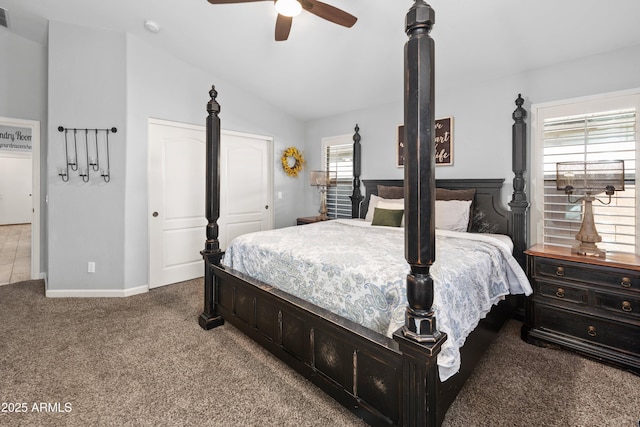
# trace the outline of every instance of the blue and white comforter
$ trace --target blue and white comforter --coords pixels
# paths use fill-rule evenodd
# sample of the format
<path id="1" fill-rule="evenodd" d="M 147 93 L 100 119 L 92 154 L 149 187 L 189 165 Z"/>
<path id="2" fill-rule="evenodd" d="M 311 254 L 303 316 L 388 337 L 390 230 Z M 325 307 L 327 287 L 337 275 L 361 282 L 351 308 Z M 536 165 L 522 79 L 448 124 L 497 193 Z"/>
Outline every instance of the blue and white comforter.
<path id="1" fill-rule="evenodd" d="M 404 228 L 371 226 L 362 220 L 334 220 L 243 235 L 233 240 L 226 250 L 223 264 L 389 337 L 403 325 L 406 306 L 406 276 L 410 271 L 404 256 Z M 531 294 L 532 290 L 525 274 L 512 256 L 510 241 L 506 244 L 503 236 L 462 233 L 436 230 L 436 260 L 430 270 L 434 283 L 434 309 L 439 330 L 448 334 L 437 361 L 441 380 L 445 380 L 456 373 L 460 366 L 460 349 L 468 335 L 495 304 L 508 294 Z"/>

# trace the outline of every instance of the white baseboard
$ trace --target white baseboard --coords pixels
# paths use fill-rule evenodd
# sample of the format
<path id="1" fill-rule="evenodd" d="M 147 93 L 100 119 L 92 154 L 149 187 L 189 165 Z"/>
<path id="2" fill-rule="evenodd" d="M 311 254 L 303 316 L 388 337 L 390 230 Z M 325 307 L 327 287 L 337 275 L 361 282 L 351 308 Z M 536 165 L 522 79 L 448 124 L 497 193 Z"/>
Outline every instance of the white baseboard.
<path id="1" fill-rule="evenodd" d="M 65 298 L 76 297 L 82 298 L 109 297 L 125 297 L 145 293 L 149 291 L 149 286 L 139 286 L 141 287 L 130 288 L 122 290 L 85 290 L 81 289 L 59 290 L 55 290 L 47 289 L 45 293 L 46 297 L 55 298 Z"/>

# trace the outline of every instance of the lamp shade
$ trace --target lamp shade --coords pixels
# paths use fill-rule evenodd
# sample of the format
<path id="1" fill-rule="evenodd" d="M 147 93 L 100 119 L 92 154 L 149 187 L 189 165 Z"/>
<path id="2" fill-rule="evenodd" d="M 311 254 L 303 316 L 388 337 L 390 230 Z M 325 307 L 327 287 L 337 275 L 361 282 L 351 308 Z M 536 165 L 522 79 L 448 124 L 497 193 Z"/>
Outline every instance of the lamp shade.
<path id="1" fill-rule="evenodd" d="M 624 191 L 624 160 L 612 160 L 610 161 L 560 162 L 556 164 L 556 181 L 557 189 L 570 193 L 575 191 L 587 194 L 596 194 L 604 192 Z"/>
<path id="2" fill-rule="evenodd" d="M 334 186 L 336 182 L 336 173 L 333 171 L 310 171 L 310 185 L 312 186 L 327 187 Z"/>

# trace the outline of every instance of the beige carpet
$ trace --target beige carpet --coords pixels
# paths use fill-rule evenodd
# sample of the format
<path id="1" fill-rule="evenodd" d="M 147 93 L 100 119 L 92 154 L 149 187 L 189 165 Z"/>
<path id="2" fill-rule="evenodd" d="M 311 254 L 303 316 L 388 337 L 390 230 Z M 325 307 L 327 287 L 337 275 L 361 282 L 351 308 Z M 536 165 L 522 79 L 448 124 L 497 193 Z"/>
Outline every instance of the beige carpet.
<path id="1" fill-rule="evenodd" d="M 42 281 L 23 282 L 0 287 L 0 399 L 6 412 L 11 403 L 26 403 L 26 413 L 0 412 L 0 425 L 5 426 L 187 426 L 356 426 L 364 424 L 308 382 L 228 325 L 209 331 L 202 330 L 196 322 L 202 303 L 202 281 L 195 280 L 156 289 L 146 294 L 120 299 L 46 299 Z M 505 327 L 447 414 L 444 426 L 637 426 L 640 418 L 640 377 L 581 358 L 568 352 L 534 347 L 519 340 L 519 322 L 511 321 Z"/>

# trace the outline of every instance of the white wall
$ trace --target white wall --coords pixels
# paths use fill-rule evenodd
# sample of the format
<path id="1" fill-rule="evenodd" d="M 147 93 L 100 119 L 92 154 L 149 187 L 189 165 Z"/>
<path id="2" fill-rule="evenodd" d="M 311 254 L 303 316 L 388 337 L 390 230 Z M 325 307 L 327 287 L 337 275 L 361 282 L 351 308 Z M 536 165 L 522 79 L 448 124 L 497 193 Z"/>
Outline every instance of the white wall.
<path id="1" fill-rule="evenodd" d="M 512 191 L 511 148 L 511 114 L 516 107 L 514 103 L 518 93 L 522 93 L 527 110 L 530 104 L 640 87 L 640 45 L 503 78 L 499 78 L 489 81 L 478 81 L 454 88 L 439 88 L 436 75 L 436 118 L 454 116 L 454 158 L 452 166 L 439 166 L 436 170 L 436 178 L 505 178 L 504 203 L 508 202 Z M 305 135 L 307 153 L 312 167 L 319 166 L 321 139 L 328 136 L 343 134 L 357 122 L 361 128 L 363 157 L 362 179 L 386 179 L 403 178 L 403 169 L 395 167 L 395 127 L 403 121 L 403 104 L 397 102 L 336 116 L 311 121 L 307 123 Z M 306 203 L 313 204 L 316 197 L 310 188 L 305 195 Z"/>

